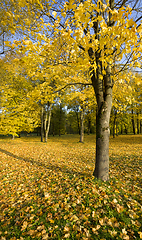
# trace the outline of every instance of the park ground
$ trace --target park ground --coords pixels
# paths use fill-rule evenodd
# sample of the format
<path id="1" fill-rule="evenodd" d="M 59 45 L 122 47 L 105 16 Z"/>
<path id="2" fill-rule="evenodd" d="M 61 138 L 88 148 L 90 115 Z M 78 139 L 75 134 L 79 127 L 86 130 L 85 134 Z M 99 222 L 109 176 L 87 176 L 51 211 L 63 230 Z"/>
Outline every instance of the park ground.
<path id="1" fill-rule="evenodd" d="M 19 139 L 12 140 L 9 138 L 0 139 L 0 238 L 2 240 L 16 240 L 35 239 L 39 240 L 54 239 L 67 239 L 101 240 L 126 239 L 124 240 L 142 239 L 142 194 L 141 190 L 142 182 L 142 135 L 128 135 L 119 136 L 114 139 L 110 137 L 110 179 L 107 183 L 94 179 L 93 174 L 95 155 L 95 135 L 85 136 L 84 143 L 79 143 L 79 135 L 65 135 L 60 137 L 49 137 L 48 143 L 41 143 L 39 137 L 23 137 Z"/>

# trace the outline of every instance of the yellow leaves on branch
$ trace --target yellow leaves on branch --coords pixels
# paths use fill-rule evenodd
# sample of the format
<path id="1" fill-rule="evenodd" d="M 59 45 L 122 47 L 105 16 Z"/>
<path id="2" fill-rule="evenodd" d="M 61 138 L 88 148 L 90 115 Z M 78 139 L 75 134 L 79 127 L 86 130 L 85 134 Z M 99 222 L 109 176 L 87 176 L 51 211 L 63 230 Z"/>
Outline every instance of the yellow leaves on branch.
<path id="1" fill-rule="evenodd" d="M 12 21 L 20 19 L 19 27 L 24 31 L 29 29 L 30 25 L 30 36 L 33 36 L 34 42 L 27 37 L 21 41 L 14 41 L 12 47 L 16 49 L 18 53 L 27 55 L 21 59 L 27 66 L 27 75 L 35 80 L 42 79 L 46 76 L 45 78 L 59 76 L 55 79 L 58 81 L 61 80 L 65 83 L 73 82 L 74 79 L 79 80 L 74 72 L 83 71 L 88 71 L 90 67 L 90 64 L 95 71 L 97 69 L 97 65 L 95 61 L 91 65 L 89 56 L 88 55 L 88 51 L 91 47 L 94 53 L 98 51 L 100 54 L 100 60 L 102 64 L 102 74 L 100 74 L 100 79 L 103 80 L 103 77 L 106 73 L 105 69 L 108 64 L 113 65 L 115 61 L 119 61 L 129 54 L 133 51 L 132 62 L 132 66 L 141 68 L 141 63 L 136 60 L 140 57 L 141 45 L 138 45 L 138 36 L 141 35 L 142 29 L 141 25 L 137 30 L 137 25 L 132 17 L 130 17 L 132 10 L 129 6 L 120 8 L 119 10 L 110 10 L 109 3 L 104 4 L 100 1 L 94 4 L 90 1 L 91 0 L 77 3 L 73 0 L 70 1 L 61 6 L 56 6 L 60 9 L 49 12 L 47 12 L 45 18 L 42 16 L 41 11 L 45 5 L 44 0 L 43 3 L 39 0 L 30 0 L 27 4 L 26 0 L 18 2 L 18 7 L 15 10 L 14 14 L 9 10 L 6 14 L 7 18 L 6 22 Z M 109 26 L 103 15 L 105 13 L 113 24 Z M 46 17 L 51 20 L 49 16 L 53 16 L 53 21 L 45 22 Z M 72 10 L 73 17 L 68 17 L 68 10 Z M 95 23 L 97 23 L 99 30 L 96 34 L 95 30 Z M 27 16 L 21 11 L 24 6 L 26 10 Z M 42 72 L 38 71 L 40 63 L 43 68 Z M 53 34 L 49 38 L 48 38 L 50 30 Z M 10 46 L 10 42 L 6 42 L 6 46 Z M 15 32 L 13 24 L 10 26 Z M 62 21 L 64 17 L 64 23 L 62 28 Z M 57 4 L 54 0 L 51 4 Z M 52 70 L 49 75 L 48 69 Z M 19 6 L 21 12 L 17 11 Z M 79 46 L 81 46 L 84 50 L 82 51 Z M 73 77 L 67 77 L 67 74 Z M 36 11 L 31 7 L 34 6 Z M 84 79 L 79 78 L 84 82 Z"/>

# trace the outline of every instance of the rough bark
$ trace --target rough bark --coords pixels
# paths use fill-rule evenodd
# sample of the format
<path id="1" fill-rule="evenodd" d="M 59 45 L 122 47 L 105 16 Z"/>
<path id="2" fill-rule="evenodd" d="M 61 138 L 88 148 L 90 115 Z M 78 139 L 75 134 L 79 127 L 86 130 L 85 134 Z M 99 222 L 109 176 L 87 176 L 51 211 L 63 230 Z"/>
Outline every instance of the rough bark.
<path id="1" fill-rule="evenodd" d="M 105 181 L 109 180 L 109 141 L 110 131 L 109 126 L 110 116 L 112 104 L 112 90 L 113 84 L 111 76 L 112 72 L 111 66 L 109 62 L 108 61 L 106 67 L 104 67 L 104 69 L 106 73 L 104 75 L 103 72 L 101 58 L 101 51 L 99 50 L 95 52 L 94 52 L 92 48 L 90 47 L 88 51 L 88 52 L 90 59 L 90 63 L 93 67 L 94 63 L 95 63 L 96 67 L 95 71 L 92 66 L 91 70 L 90 68 L 90 72 L 92 84 L 94 89 L 97 102 L 97 106 L 96 129 L 96 154 L 95 169 L 93 175 L 97 178 L 102 180 Z M 93 27 L 96 37 L 99 41 L 99 26 L 98 21 L 94 21 L 93 23 Z M 108 17 L 108 27 L 114 26 L 114 22 L 111 18 L 111 12 Z M 114 9 L 114 0 L 110 0 L 109 3 L 111 9 Z M 99 12 L 98 11 L 98 16 L 103 13 Z M 90 41 L 91 43 L 91 38 Z M 105 45 L 104 48 L 105 50 Z M 102 78 L 103 75 L 103 79 Z"/>
<path id="2" fill-rule="evenodd" d="M 95 169 L 93 175 L 97 178 L 102 180 L 105 181 L 109 180 L 109 141 L 110 131 L 109 126 L 110 116 L 112 104 L 112 88 L 113 84 L 111 78 L 111 69 L 109 65 L 109 63 L 105 70 L 107 75 L 103 76 L 103 82 L 100 77 L 101 73 L 101 64 L 99 61 L 99 54 L 96 54 L 96 61 L 98 68 L 97 66 L 96 74 L 93 70 L 92 72 L 92 76 L 91 78 L 95 93 L 97 102 L 96 126 L 96 154 Z"/>
<path id="3" fill-rule="evenodd" d="M 109 112 L 110 104 L 112 103 L 104 102 L 99 110 L 97 115 L 96 128 L 96 160 L 94 174 L 95 177 L 98 178 L 103 179 L 101 180 L 105 181 L 109 180 L 109 137 L 110 133 L 109 126 L 109 118 L 110 110 Z"/>

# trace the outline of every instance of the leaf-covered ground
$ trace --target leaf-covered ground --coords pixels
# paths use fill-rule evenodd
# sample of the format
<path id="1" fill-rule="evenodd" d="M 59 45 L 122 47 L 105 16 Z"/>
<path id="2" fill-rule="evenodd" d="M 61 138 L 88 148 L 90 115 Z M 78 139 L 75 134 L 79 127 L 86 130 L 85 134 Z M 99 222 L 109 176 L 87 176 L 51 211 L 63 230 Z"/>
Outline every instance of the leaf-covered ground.
<path id="1" fill-rule="evenodd" d="M 85 136 L 85 144 L 79 143 L 79 136 L 75 135 L 69 135 L 60 137 L 50 137 L 47 144 L 41 143 L 38 137 L 32 138 L 30 137 L 12 140 L 8 139 L 0 139 L 0 168 L 1 172 L 0 179 L 0 239 L 5 240 L 9 239 L 14 240 L 18 239 L 22 240 L 27 239 L 85 239 L 107 240 L 120 239 L 138 239 L 142 238 L 142 194 L 141 190 L 142 156 L 142 135 L 138 136 L 119 136 L 114 139 L 110 138 L 110 181 L 106 182 L 96 181 L 92 176 L 94 167 L 95 149 L 95 136 Z"/>

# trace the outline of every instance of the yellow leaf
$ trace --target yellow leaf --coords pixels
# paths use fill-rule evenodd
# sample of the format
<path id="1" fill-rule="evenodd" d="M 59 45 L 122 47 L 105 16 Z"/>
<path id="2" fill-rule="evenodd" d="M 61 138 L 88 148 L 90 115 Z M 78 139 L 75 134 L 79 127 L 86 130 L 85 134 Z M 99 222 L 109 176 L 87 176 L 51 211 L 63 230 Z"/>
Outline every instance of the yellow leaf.
<path id="1" fill-rule="evenodd" d="M 66 233 L 68 234 L 65 234 L 64 238 L 69 238 L 70 237 L 70 233 Z"/>
<path id="2" fill-rule="evenodd" d="M 28 234 L 32 236 L 33 234 L 34 236 L 35 230 L 32 230 L 32 229 L 28 231 Z"/>
<path id="3" fill-rule="evenodd" d="M 55 11 L 53 11 L 52 14 L 54 17 L 55 18 L 57 14 L 57 12 Z"/>
<path id="4" fill-rule="evenodd" d="M 92 230 L 94 233 L 102 227 L 99 225 L 97 225 L 96 228 L 92 228 Z"/>
<path id="5" fill-rule="evenodd" d="M 64 228 L 65 233 L 66 232 L 70 231 L 70 228 L 66 226 Z"/>
<path id="6" fill-rule="evenodd" d="M 27 227 L 28 224 L 27 221 L 24 221 L 22 226 L 21 231 L 24 231 Z"/>
<path id="7" fill-rule="evenodd" d="M 142 239 L 142 232 L 138 232 L 139 236 L 140 234 L 140 239 Z"/>
<path id="8" fill-rule="evenodd" d="M 43 236 L 42 237 L 43 240 L 45 240 L 49 238 L 48 235 L 48 233 Z"/>
<path id="9" fill-rule="evenodd" d="M 75 215 L 74 214 L 71 218 L 71 221 L 78 221 L 78 217 Z"/>
<path id="10" fill-rule="evenodd" d="M 99 222 L 101 225 L 104 225 L 104 220 L 102 219 L 100 219 Z"/>

